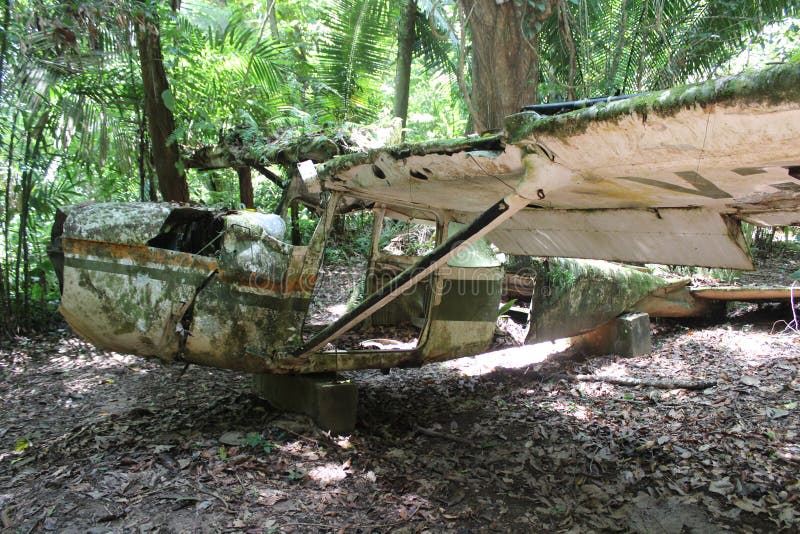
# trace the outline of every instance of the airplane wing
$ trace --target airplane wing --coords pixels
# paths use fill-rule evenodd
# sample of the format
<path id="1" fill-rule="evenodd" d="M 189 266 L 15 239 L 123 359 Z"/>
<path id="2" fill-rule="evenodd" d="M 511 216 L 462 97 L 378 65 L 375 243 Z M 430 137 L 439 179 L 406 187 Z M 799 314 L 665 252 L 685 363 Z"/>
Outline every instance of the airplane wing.
<path id="1" fill-rule="evenodd" d="M 749 269 L 753 267 L 741 228 L 741 221 L 762 225 L 800 225 L 800 64 L 783 64 L 755 73 L 748 73 L 601 104 L 561 115 L 543 117 L 531 111 L 508 116 L 504 133 L 488 137 L 399 145 L 338 157 L 316 168 L 317 174 L 305 180 L 310 189 L 336 191 L 386 207 L 388 216 L 419 220 L 468 223 L 509 194 L 524 199 L 513 216 L 506 218 L 486 236 L 502 251 L 522 255 L 569 257 Z"/>

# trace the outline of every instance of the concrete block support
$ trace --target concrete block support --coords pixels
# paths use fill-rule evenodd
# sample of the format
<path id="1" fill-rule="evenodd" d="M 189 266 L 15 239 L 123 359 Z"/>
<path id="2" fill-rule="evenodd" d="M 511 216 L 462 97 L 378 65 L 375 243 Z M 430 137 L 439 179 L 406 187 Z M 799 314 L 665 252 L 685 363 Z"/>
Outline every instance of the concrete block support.
<path id="1" fill-rule="evenodd" d="M 318 426 L 335 434 L 349 434 L 355 426 L 358 394 L 357 387 L 354 383 L 338 379 L 334 374 L 281 375 L 257 374 L 254 378 L 254 392 L 268 401 L 278 410 L 300 413 L 310 416 Z"/>
<path id="2" fill-rule="evenodd" d="M 637 312 L 624 314 L 587 333 L 573 339 L 573 345 L 576 349 L 597 354 L 617 354 L 627 357 L 649 354 L 651 350 L 651 338 L 649 314 Z"/>

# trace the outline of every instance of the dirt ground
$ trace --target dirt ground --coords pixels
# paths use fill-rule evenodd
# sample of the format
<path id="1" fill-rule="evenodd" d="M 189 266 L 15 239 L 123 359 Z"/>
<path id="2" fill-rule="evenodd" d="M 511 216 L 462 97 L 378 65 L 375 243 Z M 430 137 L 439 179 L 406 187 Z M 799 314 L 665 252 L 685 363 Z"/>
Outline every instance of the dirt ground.
<path id="1" fill-rule="evenodd" d="M 207 532 L 570 531 L 695 532 L 796 530 L 800 513 L 798 467 L 800 460 L 800 337 L 793 333 L 769 334 L 773 321 L 786 315 L 780 313 L 755 312 L 721 325 L 658 325 L 653 355 L 629 359 L 583 358 L 552 344 L 510 349 L 415 370 L 352 373 L 361 390 L 358 427 L 348 438 L 325 435 L 305 417 L 278 413 L 250 394 L 248 376 L 196 367 L 167 367 L 135 357 L 100 352 L 64 331 L 5 344 L 0 359 L 0 519 L 5 532 Z M 715 380 L 717 385 L 701 391 L 670 390 L 573 381 L 568 375 L 595 372 L 614 375 Z"/>
<path id="2" fill-rule="evenodd" d="M 350 373 L 360 390 L 358 424 L 351 436 L 332 436 L 320 431 L 304 416 L 279 413 L 251 394 L 249 376 L 199 367 L 168 367 L 140 358 L 99 351 L 64 329 L 0 343 L 0 530 L 7 532 L 613 532 L 653 533 L 798 531 L 800 522 L 800 335 L 773 323 L 793 320 L 789 307 L 750 306 L 720 324 L 654 322 L 654 353 L 630 359 L 574 355 L 564 342 L 505 348 L 488 354 L 415 369 Z M 699 390 L 620 386 L 605 382 L 574 380 L 577 374 L 711 381 L 712 386 Z"/>

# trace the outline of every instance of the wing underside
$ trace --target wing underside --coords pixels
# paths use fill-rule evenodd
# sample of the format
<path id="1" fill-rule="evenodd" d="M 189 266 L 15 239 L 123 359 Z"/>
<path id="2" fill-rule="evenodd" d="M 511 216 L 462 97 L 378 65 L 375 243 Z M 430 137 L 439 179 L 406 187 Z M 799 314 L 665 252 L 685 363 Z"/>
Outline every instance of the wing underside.
<path id="1" fill-rule="evenodd" d="M 572 257 L 752 269 L 740 222 L 767 225 L 798 225 L 800 216 L 800 64 L 778 66 L 768 70 L 609 103 L 559 116 L 543 118 L 529 112 L 508 117 L 505 134 L 492 137 L 384 148 L 336 160 L 319 168 L 318 183 L 323 188 L 373 202 L 397 216 L 421 220 L 468 222 L 507 194 L 517 194 L 528 200 L 528 205 L 487 236 L 501 251 L 523 255 Z"/>

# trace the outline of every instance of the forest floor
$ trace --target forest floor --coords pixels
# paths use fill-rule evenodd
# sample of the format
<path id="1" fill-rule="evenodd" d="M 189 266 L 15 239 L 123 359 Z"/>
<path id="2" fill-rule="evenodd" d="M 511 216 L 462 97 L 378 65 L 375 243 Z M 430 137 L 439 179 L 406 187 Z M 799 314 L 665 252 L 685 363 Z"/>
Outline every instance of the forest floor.
<path id="1" fill-rule="evenodd" d="M 563 342 L 500 349 L 488 354 L 415 369 L 350 373 L 360 390 L 358 424 L 351 436 L 332 436 L 319 430 L 304 416 L 279 413 L 251 394 L 248 375 L 197 367 L 168 367 L 136 357 L 102 352 L 73 336 L 67 328 L 0 344 L 0 532 L 533 532 L 641 532 L 645 533 L 798 531 L 800 522 L 800 335 L 773 323 L 793 319 L 789 307 L 741 307 L 716 323 L 654 321 L 653 354 L 636 358 L 588 357 L 573 353 Z M 717 385 L 698 391 L 573 381 L 570 376 L 588 374 L 711 380 Z M 798 257 L 782 257 L 786 273 L 796 268 Z"/>

